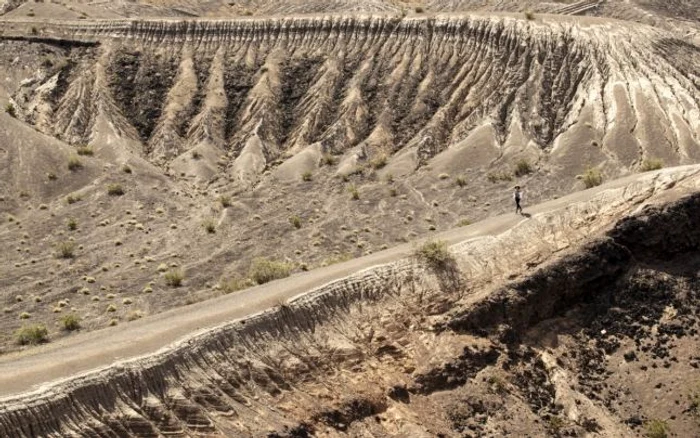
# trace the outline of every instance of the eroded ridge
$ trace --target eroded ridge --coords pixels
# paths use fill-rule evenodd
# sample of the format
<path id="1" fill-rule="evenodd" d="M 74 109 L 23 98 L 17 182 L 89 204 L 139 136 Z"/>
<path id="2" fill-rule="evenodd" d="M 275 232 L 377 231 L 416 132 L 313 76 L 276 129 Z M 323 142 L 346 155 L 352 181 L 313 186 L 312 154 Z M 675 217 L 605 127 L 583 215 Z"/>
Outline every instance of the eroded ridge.
<path id="1" fill-rule="evenodd" d="M 631 24 L 612 26 L 607 22 L 578 23 L 573 21 L 532 22 L 515 18 L 455 17 L 406 18 L 335 16 L 260 20 L 108 21 L 41 24 L 36 40 L 62 39 L 65 61 L 45 67 L 15 95 L 19 116 L 43 131 L 74 144 L 104 143 L 116 136 L 141 145 L 132 152 L 164 165 L 196 147 L 206 146 L 231 176 L 240 181 L 256 181 L 265 170 L 306 150 L 343 156 L 342 170 L 357 160 L 397 157 L 402 169 L 415 169 L 446 150 L 472 152 L 478 165 L 488 165 L 518 152 L 552 156 L 552 168 L 566 171 L 574 157 L 586 156 L 589 163 L 605 162 L 610 169 L 631 169 L 647 158 L 662 159 L 668 166 L 700 160 L 700 79 L 695 68 L 700 52 L 696 46 L 651 27 Z M 14 24 L 11 33 L 28 34 L 30 24 Z M 100 43 L 97 47 L 72 46 L 71 41 Z"/>
<path id="2" fill-rule="evenodd" d="M 685 378 L 697 364 L 697 261 L 700 202 L 697 168 L 651 174 L 633 183 L 603 190 L 588 200 L 543 213 L 498 236 L 476 239 L 453 246 L 454 262 L 438 270 L 409 259 L 370 269 L 327 285 L 253 317 L 199 333 L 147 357 L 137 358 L 41 387 L 33 392 L 5 398 L 0 406 L 0 433 L 4 436 L 193 436 L 293 436 L 355 434 L 367 436 L 408 435 L 508 434 L 562 432 L 608 436 L 636 436 L 641 425 L 662 415 L 674 418 L 671 427 L 689 437 L 698 432 L 689 403 L 697 396 Z M 651 404 L 648 388 L 639 385 L 635 376 L 653 369 L 650 379 L 670 391 Z M 619 373 L 620 361 L 628 364 L 631 374 Z"/>

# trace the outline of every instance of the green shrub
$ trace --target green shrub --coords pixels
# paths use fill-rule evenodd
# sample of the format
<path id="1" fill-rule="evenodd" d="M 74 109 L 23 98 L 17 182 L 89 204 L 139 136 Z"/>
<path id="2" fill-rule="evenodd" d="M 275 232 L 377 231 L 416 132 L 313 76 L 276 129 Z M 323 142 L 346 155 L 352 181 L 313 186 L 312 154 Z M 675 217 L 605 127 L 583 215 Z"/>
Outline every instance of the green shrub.
<path id="1" fill-rule="evenodd" d="M 14 118 L 16 118 L 17 114 L 16 115 L 16 110 L 13 104 L 11 103 L 7 103 L 5 107 L 5 112 L 10 116 Z"/>
<path id="2" fill-rule="evenodd" d="M 433 269 L 440 270 L 447 268 L 449 264 L 454 263 L 454 257 L 448 247 L 447 242 L 436 240 L 426 242 L 414 251 L 414 256 L 416 257 L 422 262 L 426 264 Z"/>
<path id="3" fill-rule="evenodd" d="M 311 171 L 307 171 L 302 174 L 302 180 L 307 182 L 312 180 L 313 179 L 313 175 Z"/>
<path id="4" fill-rule="evenodd" d="M 15 338 L 18 344 L 23 345 L 33 345 L 48 342 L 48 331 L 44 324 L 37 324 L 35 325 L 23 326 L 15 332 Z"/>
<path id="5" fill-rule="evenodd" d="M 256 284 L 263 284 L 278 279 L 284 278 L 290 275 L 292 267 L 289 263 L 279 262 L 260 257 L 253 260 L 250 267 L 249 276 Z"/>
<path id="6" fill-rule="evenodd" d="M 94 155 L 94 152 L 91 146 L 81 146 L 76 149 L 78 155 L 83 156 L 90 156 Z"/>
<path id="7" fill-rule="evenodd" d="M 531 165 L 527 160 L 523 159 L 520 159 L 516 164 L 515 168 L 514 173 L 516 177 L 520 177 L 529 174 L 533 172 L 533 169 Z"/>
<path id="8" fill-rule="evenodd" d="M 602 184 L 602 176 L 600 171 L 596 168 L 588 168 L 582 177 L 584 183 L 586 188 L 591 188 Z"/>
<path id="9" fill-rule="evenodd" d="M 125 192 L 123 188 L 120 184 L 109 184 L 107 187 L 107 191 L 108 195 L 113 196 L 120 196 L 124 195 Z"/>
<path id="10" fill-rule="evenodd" d="M 663 168 L 664 166 L 663 160 L 654 158 L 650 158 L 643 161 L 640 168 L 641 171 L 644 172 L 655 170 L 657 170 Z"/>
<path id="11" fill-rule="evenodd" d="M 164 278 L 166 285 L 173 287 L 177 287 L 181 286 L 184 279 L 184 273 L 178 269 L 174 269 L 176 270 L 171 270 L 164 274 Z"/>
<path id="12" fill-rule="evenodd" d="M 70 218 L 67 223 L 68 229 L 71 230 L 76 230 L 77 228 L 77 222 L 74 218 Z"/>
<path id="13" fill-rule="evenodd" d="M 289 217 L 289 221 L 296 229 L 300 229 L 302 225 L 302 222 L 300 217 L 296 215 L 292 215 L 294 216 Z"/>
<path id="14" fill-rule="evenodd" d="M 60 322 L 64 330 L 69 331 L 73 331 L 77 330 L 81 328 L 80 320 L 77 316 L 73 314 L 69 314 L 61 317 Z"/>
<path id="15" fill-rule="evenodd" d="M 67 259 L 75 257 L 75 243 L 72 241 L 64 241 L 60 242 L 56 245 L 57 252 L 56 254 L 58 258 Z"/>
<path id="16" fill-rule="evenodd" d="M 67 166 L 69 170 L 74 171 L 76 171 L 83 167 L 82 163 L 77 155 L 71 155 L 68 160 Z"/>
<path id="17" fill-rule="evenodd" d="M 646 422 L 645 425 L 645 436 L 649 438 L 668 438 L 668 425 L 665 421 L 657 419 L 653 419 Z"/>
<path id="18" fill-rule="evenodd" d="M 472 222 L 470 220 L 466 219 L 462 219 L 457 223 L 457 227 L 461 227 L 471 225 Z"/>

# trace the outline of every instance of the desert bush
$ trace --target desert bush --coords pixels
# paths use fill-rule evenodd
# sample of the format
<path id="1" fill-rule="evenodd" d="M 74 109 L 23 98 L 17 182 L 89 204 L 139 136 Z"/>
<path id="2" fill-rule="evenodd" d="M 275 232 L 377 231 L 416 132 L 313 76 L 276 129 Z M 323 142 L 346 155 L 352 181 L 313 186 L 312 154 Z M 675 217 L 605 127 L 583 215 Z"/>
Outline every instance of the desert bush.
<path id="1" fill-rule="evenodd" d="M 22 319 L 27 319 L 31 318 L 31 314 L 27 312 L 22 312 L 19 314 L 19 318 Z"/>
<path id="2" fill-rule="evenodd" d="M 33 35 L 37 35 L 38 33 L 38 29 L 34 26 L 32 26 L 31 29 L 31 34 Z"/>
<path id="3" fill-rule="evenodd" d="M 195 150 L 191 152 L 191 157 L 195 160 L 199 160 L 201 157 L 201 153 Z"/>
<path id="4" fill-rule="evenodd" d="M 231 197 L 226 195 L 223 195 L 219 197 L 219 201 L 223 208 L 227 208 L 231 206 Z"/>
<path id="5" fill-rule="evenodd" d="M 529 174 L 533 172 L 533 169 L 531 165 L 527 160 L 523 159 L 520 159 L 516 164 L 514 172 L 515 176 L 518 177 L 523 176 Z"/>
<path id="6" fill-rule="evenodd" d="M 442 173 L 440 174 L 439 174 L 438 178 L 441 180 L 449 179 L 450 175 L 446 173 Z"/>
<path id="7" fill-rule="evenodd" d="M 47 174 L 47 178 L 52 181 L 53 181 L 57 180 L 57 176 L 52 172 L 50 172 Z"/>
<path id="8" fill-rule="evenodd" d="M 214 234 L 216 231 L 216 222 L 212 219 L 206 219 L 203 223 L 202 225 L 206 231 L 206 232 L 210 234 Z"/>
<path id="9" fill-rule="evenodd" d="M 284 278 L 289 276 L 293 267 L 289 263 L 275 261 L 260 257 L 254 259 L 251 264 L 249 271 L 249 276 L 256 284 L 263 284 L 278 279 Z"/>
<path id="10" fill-rule="evenodd" d="M 296 215 L 292 215 L 294 216 L 289 217 L 289 221 L 296 229 L 300 229 L 302 225 L 302 222 L 300 217 Z"/>
<path id="11" fill-rule="evenodd" d="M 228 294 L 251 287 L 255 283 L 250 279 L 236 276 L 231 278 L 223 280 L 220 280 L 219 285 L 220 289 L 224 294 Z"/>
<path id="12" fill-rule="evenodd" d="M 10 116 L 14 118 L 16 118 L 16 110 L 13 104 L 12 103 L 8 103 L 5 107 L 5 112 Z"/>
<path id="13" fill-rule="evenodd" d="M 470 220 L 466 219 L 462 219 L 457 223 L 457 227 L 461 227 L 471 225 L 472 222 Z"/>
<path id="14" fill-rule="evenodd" d="M 324 153 L 321 160 L 322 164 L 328 166 L 332 166 L 336 164 L 337 160 L 332 154 L 328 153 Z"/>
<path id="15" fill-rule="evenodd" d="M 132 170 L 129 165 L 124 164 L 122 167 L 122 172 L 129 174 L 133 173 L 132 172 Z"/>
<path id="16" fill-rule="evenodd" d="M 535 19 L 535 15 L 534 12 L 530 11 L 525 11 L 524 14 L 526 19 L 531 21 Z"/>
<path id="17" fill-rule="evenodd" d="M 424 12 L 424 8 L 420 6 L 416 6 L 414 9 L 416 13 L 422 13 Z"/>
<path id="18" fill-rule="evenodd" d="M 398 194 L 398 193 L 397 189 L 392 187 L 389 191 L 389 195 L 392 197 L 396 197 Z"/>
<path id="19" fill-rule="evenodd" d="M 460 176 L 455 179 L 455 181 L 456 185 L 460 187 L 465 187 L 467 184 L 466 178 L 462 176 Z"/>
<path id="20" fill-rule="evenodd" d="M 75 257 L 75 250 L 76 244 L 72 241 L 65 241 L 59 242 L 56 246 L 56 255 L 58 258 L 67 259 Z"/>
<path id="21" fill-rule="evenodd" d="M 82 199 L 80 195 L 68 195 L 66 198 L 66 203 L 70 205 L 75 203 L 81 200 Z"/>
<path id="22" fill-rule="evenodd" d="M 414 252 L 414 256 L 433 269 L 440 270 L 447 268 L 450 264 L 454 262 L 454 257 L 448 247 L 447 242 L 438 240 L 426 242 L 419 247 Z"/>
<path id="23" fill-rule="evenodd" d="M 80 320 L 75 314 L 69 314 L 61 317 L 60 322 L 63 329 L 67 331 L 73 331 L 77 330 L 81 328 Z"/>
<path id="24" fill-rule="evenodd" d="M 74 171 L 76 171 L 82 168 L 82 163 L 77 155 L 71 155 L 68 160 L 67 166 L 69 170 Z"/>
<path id="25" fill-rule="evenodd" d="M 311 171 L 305 171 L 302 175 L 302 180 L 307 182 L 312 180 L 313 179 L 313 175 Z"/>
<path id="26" fill-rule="evenodd" d="M 107 191 L 108 195 L 113 196 L 120 196 L 124 195 L 125 192 L 123 188 L 120 184 L 109 184 L 107 187 Z"/>
<path id="27" fill-rule="evenodd" d="M 370 166 L 375 169 L 380 169 L 386 166 L 388 162 L 388 157 L 384 154 L 379 154 L 370 161 Z"/>
<path id="28" fill-rule="evenodd" d="M 512 181 L 513 178 L 511 174 L 506 172 L 492 172 L 487 175 L 487 179 L 491 182 L 494 183 L 501 181 Z"/>
<path id="29" fill-rule="evenodd" d="M 602 176 L 600 171 L 596 168 L 588 168 L 584 174 L 583 173 L 582 179 L 586 188 L 591 188 L 602 184 Z"/>
<path id="30" fill-rule="evenodd" d="M 657 170 L 663 168 L 664 166 L 663 160 L 654 158 L 650 158 L 643 161 L 639 169 L 643 172 L 651 171 L 653 170 Z"/>
<path id="31" fill-rule="evenodd" d="M 83 156 L 90 156 L 94 155 L 94 150 L 89 146 L 81 146 L 76 149 L 78 155 Z"/>
<path id="32" fill-rule="evenodd" d="M 166 285 L 173 287 L 177 287 L 181 286 L 184 279 L 184 274 L 180 269 L 176 269 L 168 271 L 164 274 L 164 278 Z"/>
<path id="33" fill-rule="evenodd" d="M 76 230 L 77 228 L 77 222 L 74 218 L 70 218 L 67 222 L 67 226 L 69 230 Z"/>
<path id="34" fill-rule="evenodd" d="M 645 422 L 645 436 L 649 438 L 668 438 L 668 425 L 665 421 L 657 419 L 653 419 Z"/>
<path id="35" fill-rule="evenodd" d="M 15 338 L 18 344 L 23 345 L 33 345 L 48 342 L 48 331 L 44 324 L 37 324 L 35 325 L 23 326 L 15 332 Z"/>
<path id="36" fill-rule="evenodd" d="M 355 200 L 359 200 L 360 196 L 359 197 L 359 192 L 356 186 L 353 184 L 348 187 L 348 190 L 351 195 L 351 199 Z"/>

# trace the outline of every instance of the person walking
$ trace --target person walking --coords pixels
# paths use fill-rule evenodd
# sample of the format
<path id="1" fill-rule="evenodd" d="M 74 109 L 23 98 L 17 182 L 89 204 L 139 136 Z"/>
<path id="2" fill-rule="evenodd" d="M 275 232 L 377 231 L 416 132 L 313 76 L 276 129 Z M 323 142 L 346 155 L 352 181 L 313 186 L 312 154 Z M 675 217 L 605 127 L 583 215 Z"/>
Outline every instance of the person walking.
<path id="1" fill-rule="evenodd" d="M 522 201 L 523 195 L 523 194 L 520 186 L 515 186 L 514 191 L 514 199 L 516 206 L 516 214 L 522 214 L 521 199 Z"/>

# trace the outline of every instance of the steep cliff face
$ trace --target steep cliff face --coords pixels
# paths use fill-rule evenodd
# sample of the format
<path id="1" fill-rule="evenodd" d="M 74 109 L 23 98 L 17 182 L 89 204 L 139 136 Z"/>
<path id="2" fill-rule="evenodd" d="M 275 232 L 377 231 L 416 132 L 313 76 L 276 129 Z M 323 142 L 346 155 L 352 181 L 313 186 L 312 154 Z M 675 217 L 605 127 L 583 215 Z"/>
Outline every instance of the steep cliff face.
<path id="1" fill-rule="evenodd" d="M 209 165 L 222 166 L 234 180 L 257 181 L 263 172 L 306 153 L 319 158 L 321 153 L 337 154 L 346 173 L 360 164 L 382 161 L 395 174 L 411 173 L 427 163 L 448 171 L 456 161 L 461 167 L 496 168 L 521 157 L 540 164 L 543 169 L 572 177 L 587 166 L 601 165 L 612 175 L 637 167 L 644 158 L 662 159 L 667 165 L 695 162 L 700 158 L 700 100 L 697 47 L 644 26 L 613 26 L 608 23 L 549 22 L 545 24 L 510 18 L 319 18 L 227 21 L 113 21 L 89 24 L 50 24 L 41 28 L 42 35 L 100 42 L 99 49 L 70 49 L 71 61 L 49 68 L 19 90 L 16 97 L 22 117 L 45 132 L 75 144 L 95 143 L 106 138 L 105 123 L 120 137 L 144 145 L 137 153 L 163 166 L 204 145 L 225 158 Z"/>
<path id="2" fill-rule="evenodd" d="M 642 425 L 657 419 L 683 437 L 699 433 L 692 406 L 698 394 L 686 379 L 698 364 L 697 261 L 700 199 L 696 193 L 700 183 L 696 173 L 671 173 L 606 190 L 583 202 L 539 215 L 500 235 L 467 241 L 452 247 L 453 261 L 435 268 L 411 259 L 369 269 L 307 293 L 263 313 L 199 333 L 148 356 L 130 360 L 43 386 L 31 393 L 10 396 L 0 400 L 0 432 L 4 436 L 313 436 L 446 436 L 513 435 L 639 436 Z M 641 202 L 647 206 L 631 214 Z"/>

